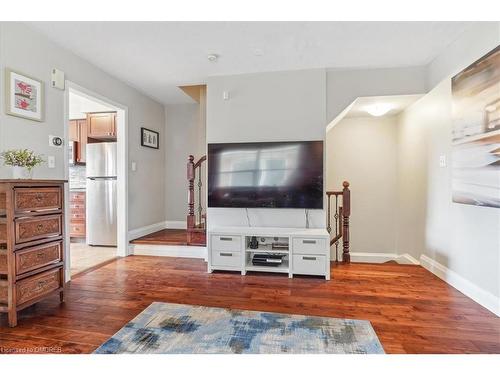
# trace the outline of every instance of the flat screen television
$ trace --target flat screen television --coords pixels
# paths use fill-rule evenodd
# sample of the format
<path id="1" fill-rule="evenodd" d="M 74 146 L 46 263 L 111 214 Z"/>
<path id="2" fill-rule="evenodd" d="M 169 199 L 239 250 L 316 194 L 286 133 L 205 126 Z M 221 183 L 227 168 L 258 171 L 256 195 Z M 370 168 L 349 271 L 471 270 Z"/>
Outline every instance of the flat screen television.
<path id="1" fill-rule="evenodd" d="M 289 142 L 240 143 L 217 143 L 208 145 L 208 207 L 267 208 L 290 208 L 323 209 L 323 141 L 293 141 Z"/>

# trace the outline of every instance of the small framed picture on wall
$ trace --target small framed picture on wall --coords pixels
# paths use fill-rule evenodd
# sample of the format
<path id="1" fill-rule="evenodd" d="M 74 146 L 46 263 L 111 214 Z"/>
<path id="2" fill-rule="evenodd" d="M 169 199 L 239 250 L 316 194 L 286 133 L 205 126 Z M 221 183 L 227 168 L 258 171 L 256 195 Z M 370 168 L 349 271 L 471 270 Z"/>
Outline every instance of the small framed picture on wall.
<path id="1" fill-rule="evenodd" d="M 141 127 L 141 146 L 157 149 L 159 149 L 159 132 L 158 132 L 148 129 Z"/>
<path id="2" fill-rule="evenodd" d="M 43 90 L 44 86 L 42 81 L 36 79 L 10 69 L 5 69 L 5 110 L 6 114 L 41 122 L 44 120 L 44 94 Z"/>

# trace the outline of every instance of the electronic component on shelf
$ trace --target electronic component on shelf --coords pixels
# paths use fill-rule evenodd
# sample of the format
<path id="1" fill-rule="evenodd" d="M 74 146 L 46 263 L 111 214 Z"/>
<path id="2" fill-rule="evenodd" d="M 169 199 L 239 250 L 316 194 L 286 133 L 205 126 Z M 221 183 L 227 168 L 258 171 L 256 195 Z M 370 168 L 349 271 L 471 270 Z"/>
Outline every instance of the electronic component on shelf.
<path id="1" fill-rule="evenodd" d="M 289 247 L 288 243 L 284 243 L 274 242 L 272 244 L 272 249 L 277 250 L 288 250 L 289 248 Z"/>
<path id="2" fill-rule="evenodd" d="M 276 267 L 282 264 L 283 262 L 283 258 L 287 255 L 283 254 L 254 254 L 252 258 L 252 264 L 256 266 L 267 266 Z"/>

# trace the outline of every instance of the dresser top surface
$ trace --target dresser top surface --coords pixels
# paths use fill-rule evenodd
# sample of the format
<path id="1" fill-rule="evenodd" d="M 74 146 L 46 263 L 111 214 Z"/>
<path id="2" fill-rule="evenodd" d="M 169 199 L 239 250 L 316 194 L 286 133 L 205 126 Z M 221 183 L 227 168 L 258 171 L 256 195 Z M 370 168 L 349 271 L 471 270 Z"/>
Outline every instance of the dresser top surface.
<path id="1" fill-rule="evenodd" d="M 5 183 L 23 184 L 27 185 L 48 184 L 60 184 L 68 182 L 67 180 L 60 180 L 40 179 L 0 179 L 0 184 Z"/>

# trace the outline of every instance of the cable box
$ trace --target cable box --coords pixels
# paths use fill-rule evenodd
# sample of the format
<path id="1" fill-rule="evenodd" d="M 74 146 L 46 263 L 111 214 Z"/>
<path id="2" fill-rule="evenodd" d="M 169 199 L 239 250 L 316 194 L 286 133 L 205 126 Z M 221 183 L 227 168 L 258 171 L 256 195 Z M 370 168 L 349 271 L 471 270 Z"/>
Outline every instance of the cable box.
<path id="1" fill-rule="evenodd" d="M 252 264 L 256 266 L 263 266 L 276 267 L 282 264 L 283 262 L 283 258 L 286 256 L 283 254 L 254 254 L 252 258 Z"/>

